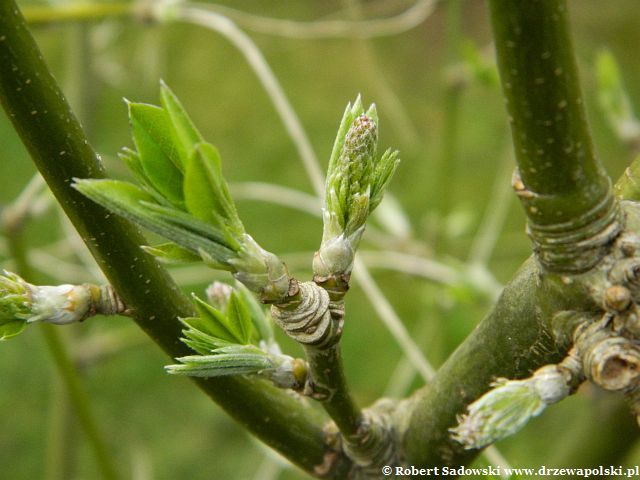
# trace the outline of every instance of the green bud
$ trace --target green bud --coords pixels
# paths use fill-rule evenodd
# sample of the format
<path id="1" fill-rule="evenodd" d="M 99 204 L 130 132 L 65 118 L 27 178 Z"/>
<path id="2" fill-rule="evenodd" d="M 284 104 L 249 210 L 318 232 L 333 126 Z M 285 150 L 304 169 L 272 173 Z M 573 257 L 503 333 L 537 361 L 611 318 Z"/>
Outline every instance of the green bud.
<path id="1" fill-rule="evenodd" d="M 458 425 L 450 430 L 453 439 L 459 442 L 467 449 L 477 449 L 482 448 L 517 432 L 532 418 L 542 413 L 547 406 L 565 398 L 573 392 L 576 382 L 582 378 L 580 371 L 571 371 L 567 366 L 567 361 L 560 365 L 546 365 L 535 372 L 533 376 L 522 380 L 511 380 L 500 378 L 491 386 L 495 387 L 470 405 L 467 412 L 458 418 Z"/>
<path id="2" fill-rule="evenodd" d="M 26 327 L 27 321 L 31 313 L 30 299 L 26 282 L 16 275 L 10 272 L 4 271 L 0 276 L 0 340 L 6 340 L 20 333 Z"/>
<path id="3" fill-rule="evenodd" d="M 281 303 L 288 297 L 290 277 L 285 264 L 274 254 L 265 250 L 257 244 L 250 235 L 245 234 L 242 238 L 241 248 L 237 258 L 233 258 L 229 262 L 235 269 L 233 276 L 250 290 L 259 294 L 261 301 L 265 303 Z"/>
<path id="4" fill-rule="evenodd" d="M 75 285 L 65 284 L 56 286 L 36 286 L 30 285 L 31 289 L 32 303 L 32 315 L 28 321 L 29 323 L 39 321 L 60 325 L 78 322 L 85 319 L 89 313 L 93 300 L 90 288 L 85 285 Z"/>
<path id="5" fill-rule="evenodd" d="M 90 284 L 74 285 L 66 284 L 54 286 L 44 286 L 32 285 L 13 273 L 4 271 L 0 277 L 0 339 L 6 339 L 16 335 L 24 329 L 27 324 L 39 321 L 59 325 L 79 322 L 92 315 L 99 314 L 129 314 L 130 312 L 124 303 L 110 286 L 98 286 Z"/>
<path id="6" fill-rule="evenodd" d="M 314 260 L 314 274 L 324 276 L 349 274 L 352 268 L 353 259 L 368 216 L 381 201 L 384 189 L 388 183 L 398 163 L 397 152 L 387 151 L 380 159 L 376 159 L 378 136 L 378 117 L 375 105 L 371 105 L 365 113 L 359 96 L 353 106 L 348 105 L 341 122 L 330 161 L 325 192 L 324 224 L 322 244 Z"/>
<path id="7" fill-rule="evenodd" d="M 493 384 L 494 388 L 470 405 L 467 414 L 460 416 L 458 425 L 451 430 L 452 438 L 462 444 L 467 449 L 474 449 L 481 448 L 513 434 L 520 430 L 531 418 L 540 414 L 545 409 L 546 405 L 536 393 L 533 383 L 530 379 L 515 381 L 504 379 L 499 379 Z"/>
<path id="8" fill-rule="evenodd" d="M 215 281 L 207 287 L 206 292 L 205 292 L 208 300 L 211 305 L 220 310 L 225 309 L 229 301 L 229 298 L 233 290 L 231 286 L 223 282 Z"/>
<path id="9" fill-rule="evenodd" d="M 54 286 L 37 286 L 28 283 L 15 274 L 5 271 L 0 278 L 1 311 L 4 321 L 22 321 L 29 323 L 40 321 L 56 324 L 66 324 L 76 322 L 85 319 L 92 305 L 93 298 L 91 289 L 89 285 L 74 285 L 66 284 Z M 9 317 L 13 312 L 13 318 Z"/>
<path id="10" fill-rule="evenodd" d="M 330 173 L 327 184 L 331 187 L 327 199 L 327 209 L 335 214 L 341 230 L 348 235 L 364 224 L 369 211 L 369 195 L 371 178 L 377 146 L 377 127 L 371 118 L 363 114 L 355 119 L 346 134 L 342 150 L 334 171 Z M 357 221 L 353 219 L 357 216 Z"/>

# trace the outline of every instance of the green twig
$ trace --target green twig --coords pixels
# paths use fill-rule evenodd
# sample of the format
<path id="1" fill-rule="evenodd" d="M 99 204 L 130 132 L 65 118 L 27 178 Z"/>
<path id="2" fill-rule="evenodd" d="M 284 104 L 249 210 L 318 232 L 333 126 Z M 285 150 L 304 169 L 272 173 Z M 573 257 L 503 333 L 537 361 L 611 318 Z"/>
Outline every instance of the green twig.
<path id="1" fill-rule="evenodd" d="M 540 0 L 528 2 L 513 2 L 509 0 L 490 0 L 491 9 L 502 82 L 508 105 L 520 175 L 515 182 L 515 187 L 525 206 L 539 263 L 529 260 L 505 289 L 494 309 L 442 366 L 430 387 L 419 392 L 407 406 L 411 413 L 409 425 L 403 438 L 408 463 L 415 465 L 460 465 L 472 459 L 478 451 L 465 450 L 451 439 L 447 429 L 456 424 L 456 415 L 463 413 L 469 403 L 485 392 L 496 377 L 519 378 L 547 363 L 556 361 L 561 354 L 550 331 L 550 317 L 556 309 L 586 302 L 580 292 L 584 287 L 578 284 L 557 286 L 558 291 L 541 281 L 548 271 L 574 272 L 587 270 L 607 252 L 606 245 L 619 231 L 617 204 L 611 193 L 610 181 L 594 156 L 581 99 L 566 17 L 566 6 L 564 0 Z"/>
<path id="2" fill-rule="evenodd" d="M 311 346 L 305 347 L 305 351 L 310 368 L 315 390 L 319 393 L 323 406 L 347 441 L 356 440 L 356 434 L 362 422 L 362 413 L 350 394 L 343 367 L 339 343 L 326 349 L 321 349 Z"/>
<path id="3" fill-rule="evenodd" d="M 108 479 L 116 479 L 120 477 L 117 471 L 116 463 L 110 453 L 91 409 L 91 400 L 87 392 L 84 388 L 78 374 L 59 334 L 52 325 L 41 325 L 44 337 L 69 396 L 76 417 L 93 450 L 103 478 Z"/>
<path id="4" fill-rule="evenodd" d="M 566 2 L 562 0 L 542 0 L 523 2 L 504 0 L 490 0 L 490 6 L 501 81 L 507 104 L 519 174 L 514 179 L 514 187 L 524 206 L 537 257 L 546 270 L 558 272 L 578 272 L 587 270 L 597 263 L 607 251 L 606 246 L 620 228 L 617 205 L 611 192 L 610 181 L 596 157 L 587 123 L 568 24 Z"/>

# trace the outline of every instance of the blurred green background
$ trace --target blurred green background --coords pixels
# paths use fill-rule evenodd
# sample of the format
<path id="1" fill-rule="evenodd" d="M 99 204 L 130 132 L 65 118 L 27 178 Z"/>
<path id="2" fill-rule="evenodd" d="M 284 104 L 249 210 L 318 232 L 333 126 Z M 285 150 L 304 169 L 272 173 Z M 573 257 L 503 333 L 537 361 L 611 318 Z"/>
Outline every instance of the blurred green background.
<path id="1" fill-rule="evenodd" d="M 523 216 L 515 197 L 507 193 L 511 167 L 509 135 L 501 95 L 492 80 L 492 46 L 486 6 L 481 0 L 439 1 L 431 15 L 412 30 L 372 39 L 336 38 L 312 39 L 287 38 L 248 31 L 274 71 L 304 127 L 324 169 L 343 108 L 360 93 L 366 103 L 376 102 L 381 121 L 381 146 L 401 149 L 402 164 L 389 189 L 399 206 L 384 206 L 390 221 L 378 218 L 361 246 L 384 293 L 432 364 L 437 367 L 484 315 L 492 302 L 491 282 L 505 283 L 530 252 Z M 40 25 L 33 30 L 46 58 L 113 177 L 128 175 L 116 156 L 119 147 L 131 144 L 123 97 L 156 104 L 161 77 L 173 88 L 206 138 L 220 149 L 225 175 L 234 184 L 260 181 L 314 193 L 298 154 L 263 87 L 238 50 L 219 34 L 189 24 L 150 25 L 128 20 L 107 20 L 95 23 Z M 306 476 L 279 463 L 185 379 L 168 377 L 161 367 L 170 362 L 129 320 L 104 318 L 60 330 L 79 364 L 102 428 L 126 479 L 292 479 Z M 60 461 L 68 478 L 100 478 L 90 450 L 76 424 L 37 326 L 17 338 L 0 346 L 0 477 L 10 479 L 46 479 L 47 466 Z M 512 466 L 585 466 L 598 457 L 614 463 L 636 464 L 640 459 L 633 419 L 620 408 L 620 399 L 586 387 L 575 396 L 548 411 L 519 434 L 497 445 Z M 617 179 L 633 155 L 617 136 L 597 103 L 595 60 L 598 50 L 608 47 L 618 61 L 632 102 L 640 105 L 639 14 L 636 0 L 582 0 L 569 3 L 583 87 L 597 150 L 611 176 Z M 389 391 L 402 397 L 425 382 L 417 375 L 403 375 L 402 353 L 355 279 L 347 301 L 347 324 L 343 340 L 346 372 L 358 401 L 365 406 Z M 280 254 L 299 278 L 308 278 L 311 257 L 321 238 L 321 220 L 299 210 L 240 196 L 237 204 L 248 231 L 266 248 Z M 38 283 L 79 283 L 96 277 L 83 263 L 87 255 L 65 226 L 61 213 L 54 207 L 28 224 L 25 235 Z M 415 4 L 405 0 L 361 1 L 354 9 L 354 1 L 231 0 L 217 2 L 255 15 L 308 21 L 322 19 L 393 16 Z M 36 171 L 6 117 L 0 114 L 0 205 L 7 206 L 21 191 Z M 457 271 L 460 280 L 450 286 L 391 269 L 376 268 L 392 252 L 435 260 Z M 178 267 L 173 272 L 186 291 L 202 292 L 210 280 L 225 278 L 204 268 Z M 600 425 L 603 445 L 612 431 L 625 437 L 604 458 L 594 454 L 593 423 Z M 486 261 L 474 267 L 470 261 L 481 240 L 495 245 Z M 0 238 L 0 267 L 13 269 L 4 240 Z M 471 51 L 479 54 L 487 68 L 473 67 Z M 488 218 L 495 222 L 478 237 Z M 45 5 L 22 0 L 20 6 Z M 283 340 L 291 353 L 296 347 Z"/>

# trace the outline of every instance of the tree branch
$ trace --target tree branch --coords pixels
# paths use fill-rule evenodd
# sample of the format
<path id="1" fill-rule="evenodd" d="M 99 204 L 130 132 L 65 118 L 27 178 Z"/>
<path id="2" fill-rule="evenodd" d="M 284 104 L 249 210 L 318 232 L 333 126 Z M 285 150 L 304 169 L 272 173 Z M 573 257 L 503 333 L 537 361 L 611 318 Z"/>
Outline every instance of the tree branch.
<path id="1" fill-rule="evenodd" d="M 490 5 L 502 83 L 509 113 L 519 171 L 513 185 L 525 208 L 536 255 L 526 262 L 503 292 L 496 306 L 439 370 L 433 383 L 421 390 L 405 404 L 409 417 L 402 439 L 408 465 L 461 465 L 471 460 L 478 450 L 465 450 L 450 438 L 449 428 L 457 424 L 456 416 L 465 412 L 467 405 L 486 392 L 497 377 L 520 378 L 545 364 L 557 362 L 565 352 L 566 344 L 558 348 L 551 331 L 551 317 L 559 310 L 589 306 L 588 287 L 602 272 L 594 268 L 592 277 L 578 273 L 588 271 L 607 254 L 609 244 L 622 229 L 617 200 L 613 196 L 609 179 L 594 154 L 581 97 L 569 33 L 564 0 L 533 0 L 526 2 L 491 0 Z M 554 272 L 566 275 L 566 283 Z"/>
<path id="2" fill-rule="evenodd" d="M 538 307 L 537 281 L 540 271 L 533 259 L 529 259 L 506 287 L 497 304 L 476 329 L 439 369 L 433 382 L 416 393 L 399 411 L 403 415 L 410 415 L 404 421 L 406 428 L 402 440 L 403 448 L 407 464 L 428 466 L 439 465 L 461 465 L 474 458 L 478 451 L 464 450 L 462 446 L 451 439 L 448 429 L 456 425 L 456 416 L 464 412 L 467 405 L 488 390 L 490 384 L 496 377 L 519 378 L 527 375 L 538 367 L 558 359 L 555 349 L 555 344 L 548 325 L 548 318 L 544 317 Z"/>
<path id="3" fill-rule="evenodd" d="M 587 123 L 568 24 L 566 2 L 562 0 L 536 0 L 524 2 L 505 0 L 490 0 L 490 7 L 501 81 L 509 115 L 518 169 L 514 181 L 514 187 L 524 206 L 536 255 L 547 271 L 574 272 L 586 271 L 598 262 L 606 252 L 606 245 L 620 229 L 617 205 L 611 192 L 610 181 L 596 157 Z"/>

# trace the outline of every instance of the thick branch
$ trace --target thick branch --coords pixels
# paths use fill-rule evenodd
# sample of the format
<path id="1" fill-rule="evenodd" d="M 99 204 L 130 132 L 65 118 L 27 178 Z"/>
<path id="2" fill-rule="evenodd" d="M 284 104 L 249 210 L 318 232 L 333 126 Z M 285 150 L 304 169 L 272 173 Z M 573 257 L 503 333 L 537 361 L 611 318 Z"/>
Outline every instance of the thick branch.
<path id="1" fill-rule="evenodd" d="M 534 0 L 523 2 L 507 0 L 490 0 L 490 6 L 501 81 L 509 115 L 519 173 L 514 179 L 514 188 L 522 201 L 529 221 L 529 232 L 534 242 L 537 256 L 545 268 L 552 271 L 579 272 L 591 268 L 607 252 L 604 247 L 619 230 L 616 204 L 611 193 L 610 181 L 596 157 L 588 128 L 568 24 L 565 0 Z"/>
<path id="2" fill-rule="evenodd" d="M 402 441 L 406 464 L 419 466 L 450 465 L 461 465 L 471 460 L 478 452 L 465 450 L 462 446 L 451 439 L 448 429 L 457 424 L 456 416 L 465 412 L 466 406 L 488 390 L 490 383 L 498 377 L 517 378 L 527 376 L 535 369 L 559 358 L 548 325 L 548 321 L 538 308 L 537 285 L 540 270 L 531 258 L 523 266 L 505 289 L 497 304 L 479 326 L 451 356 L 439 370 L 433 382 L 416 393 L 407 403 L 405 413 L 409 415 Z"/>
<path id="3" fill-rule="evenodd" d="M 190 302 L 173 283 L 166 272 L 138 248 L 145 242 L 136 229 L 85 198 L 70 187 L 73 177 L 98 178 L 104 176 L 103 168 L 42 58 L 41 54 L 27 29 L 14 1 L 0 2 L 0 100 L 43 176 L 67 214 L 90 249 L 111 283 L 136 313 L 135 321 L 171 357 L 184 356 L 189 351 L 179 340 L 181 329 L 176 317 L 192 314 Z M 324 460 L 323 434 L 314 411 L 285 393 L 265 383 L 253 382 L 240 378 L 198 380 L 200 387 L 238 421 L 267 443 L 310 473 Z"/>
<path id="4" fill-rule="evenodd" d="M 492 312 L 444 364 L 431 385 L 418 392 L 406 406 L 411 414 L 403 440 L 407 463 L 415 465 L 461 465 L 472 459 L 477 452 L 465 450 L 451 439 L 448 429 L 457 424 L 456 415 L 464 412 L 468 404 L 485 392 L 497 377 L 520 378 L 545 364 L 555 362 L 564 352 L 555 343 L 550 328 L 552 313 L 567 309 L 591 309 L 587 286 L 597 281 L 603 273 L 594 268 L 593 274 L 564 276 L 565 282 L 551 271 L 565 274 L 589 271 L 608 251 L 608 246 L 622 228 L 617 202 L 611 192 L 610 181 L 595 157 L 585 117 L 569 33 L 564 0 L 533 0 L 525 2 L 490 0 L 502 84 L 507 101 L 519 171 L 513 184 L 525 207 L 538 262 L 530 259 L 506 288 Z"/>

